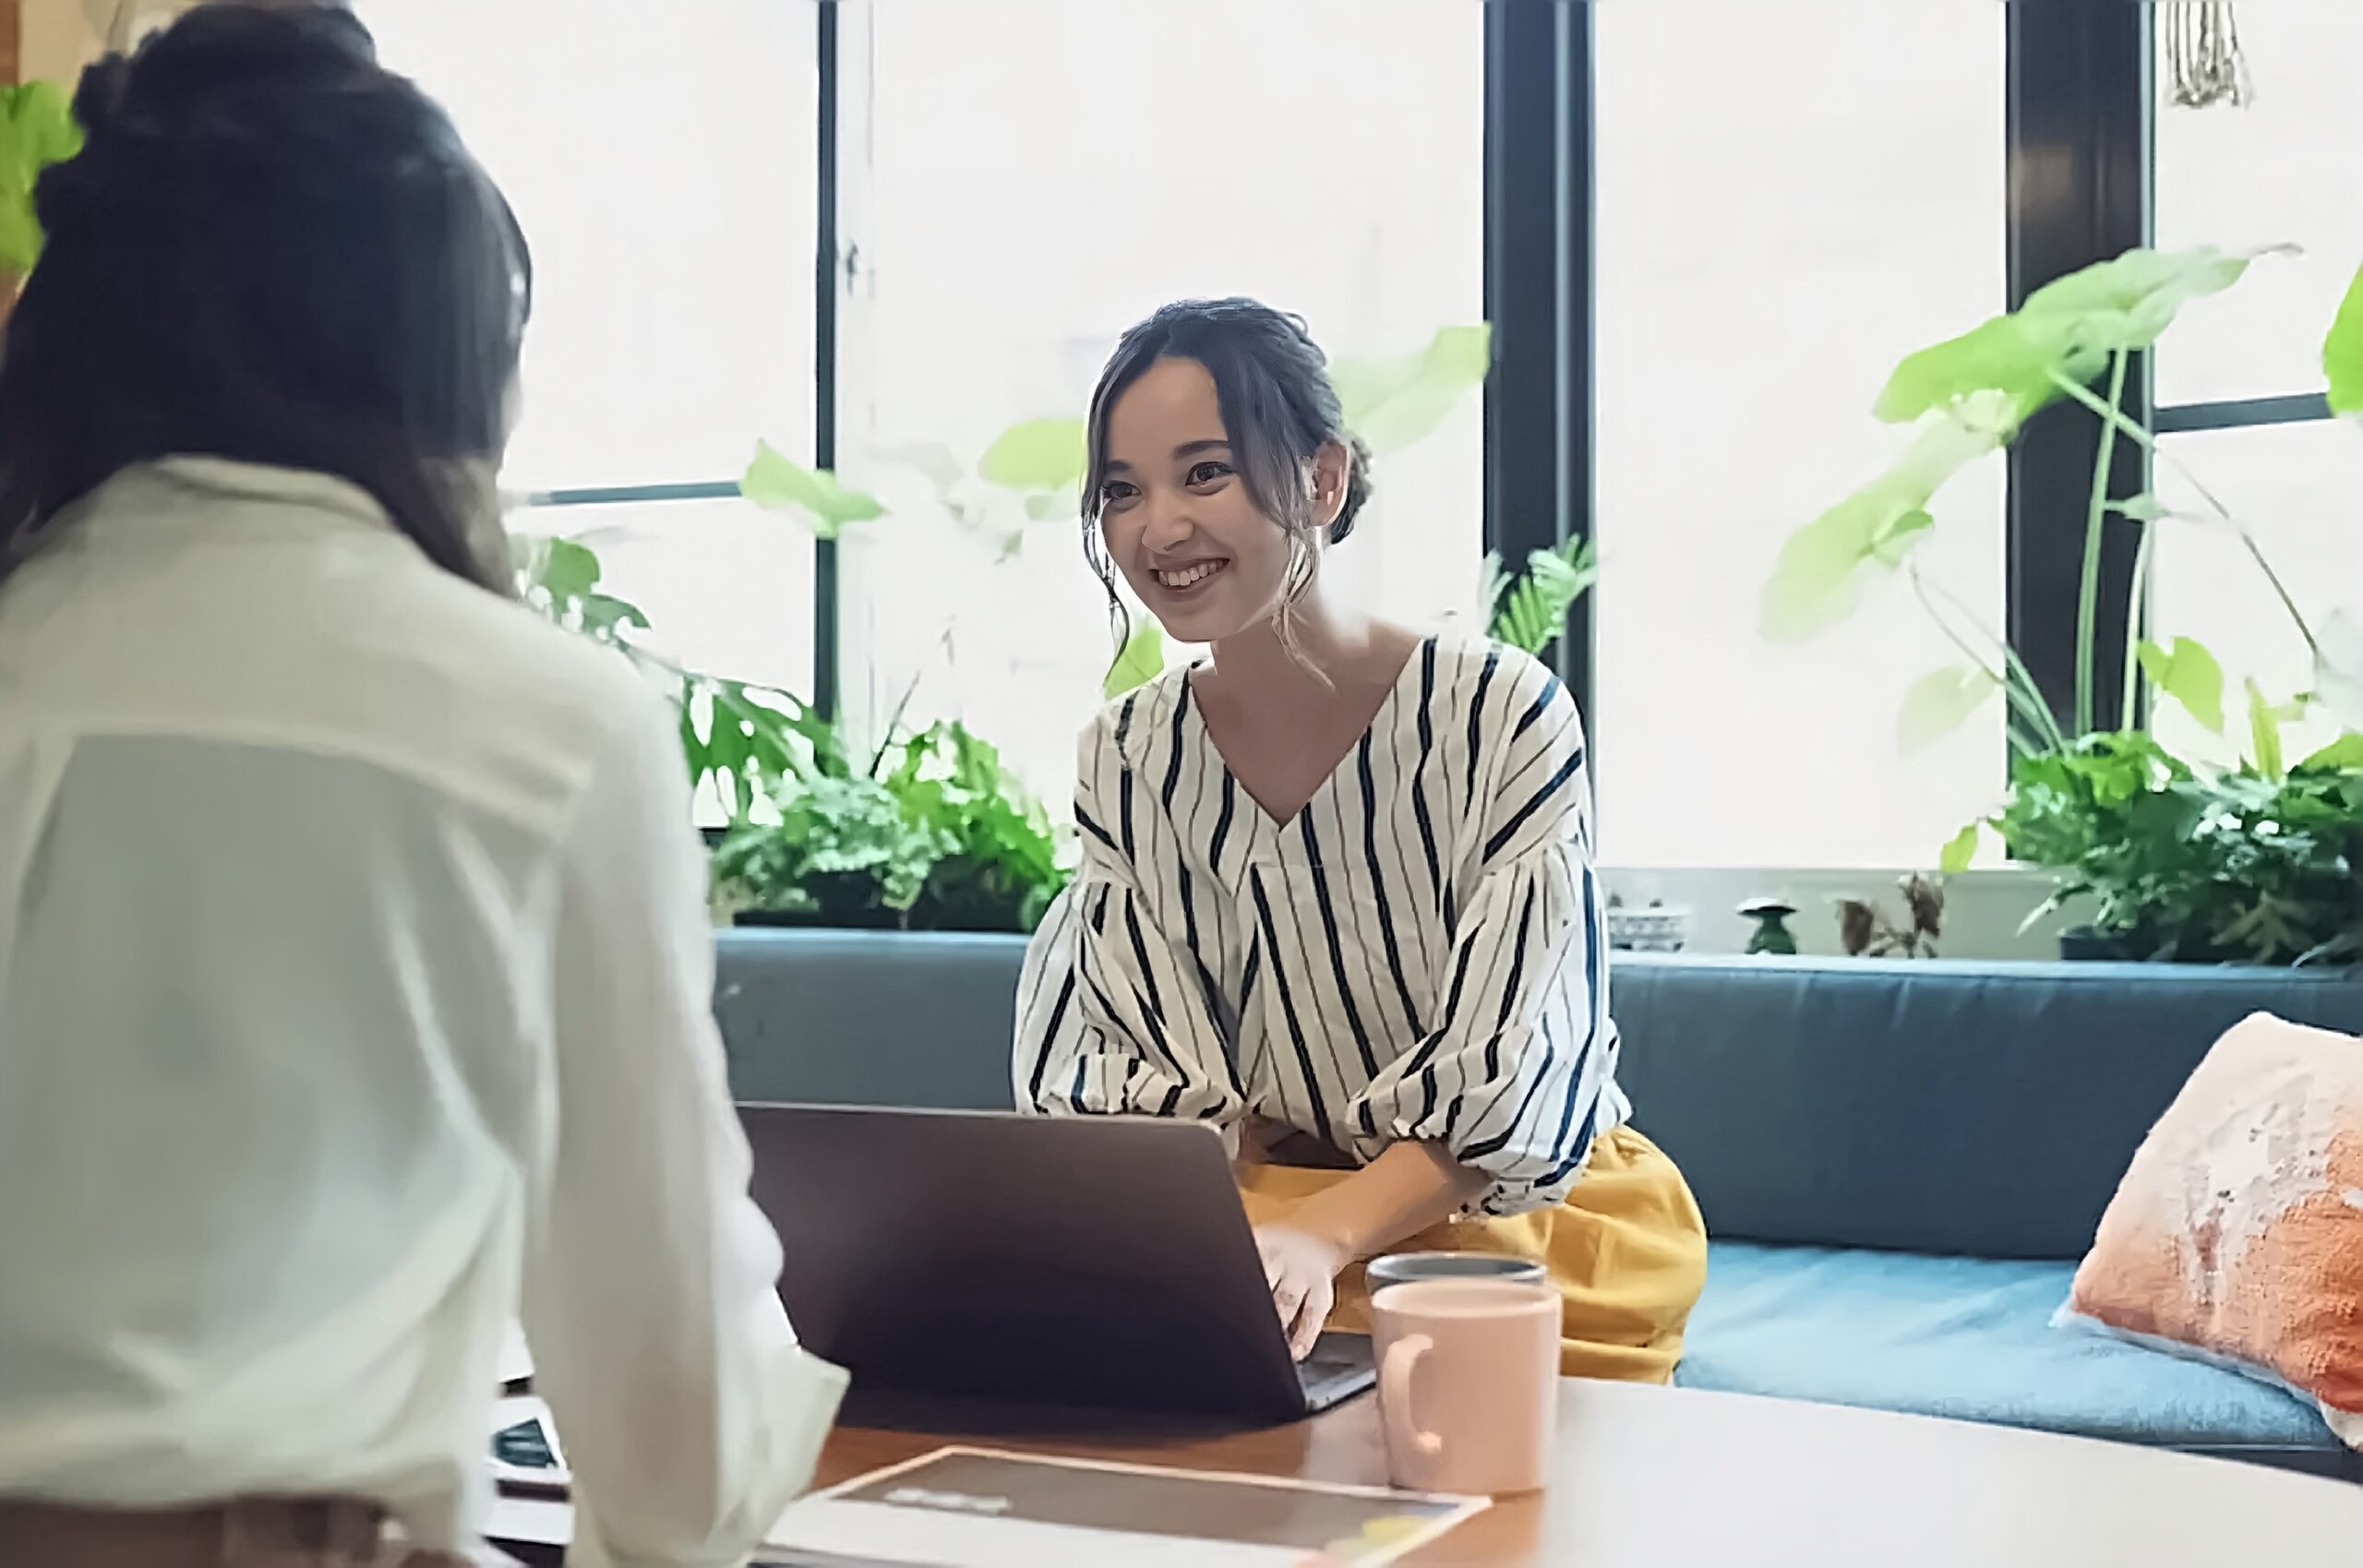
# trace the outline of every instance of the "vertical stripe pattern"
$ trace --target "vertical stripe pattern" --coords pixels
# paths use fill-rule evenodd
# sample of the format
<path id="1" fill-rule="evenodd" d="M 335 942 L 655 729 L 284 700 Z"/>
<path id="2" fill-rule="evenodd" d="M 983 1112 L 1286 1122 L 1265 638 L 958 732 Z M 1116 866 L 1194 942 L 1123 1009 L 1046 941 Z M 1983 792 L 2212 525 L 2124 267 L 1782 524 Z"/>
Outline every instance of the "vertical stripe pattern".
<path id="1" fill-rule="evenodd" d="M 1415 652 L 1366 731 L 1296 818 L 1276 822 L 1225 763 L 1177 671 L 1126 699 L 1086 731 L 1079 756 L 1076 811 L 1084 867 L 1031 943 L 1019 994 L 1013 1083 L 1021 1108 L 1060 1115 L 1144 1114 L 1232 1122 L 1253 1113 L 1281 1121 L 1366 1161 L 1397 1141 L 1435 1142 L 1493 1179 L 1481 1205 L 1493 1214 L 1526 1213 L 1564 1200 L 1597 1136 L 1630 1115 L 1613 1075 L 1619 1042 L 1609 1012 L 1601 892 L 1589 860 L 1590 793 L 1580 723 L 1567 692 L 1537 663 L 1507 649 L 1431 640 Z"/>

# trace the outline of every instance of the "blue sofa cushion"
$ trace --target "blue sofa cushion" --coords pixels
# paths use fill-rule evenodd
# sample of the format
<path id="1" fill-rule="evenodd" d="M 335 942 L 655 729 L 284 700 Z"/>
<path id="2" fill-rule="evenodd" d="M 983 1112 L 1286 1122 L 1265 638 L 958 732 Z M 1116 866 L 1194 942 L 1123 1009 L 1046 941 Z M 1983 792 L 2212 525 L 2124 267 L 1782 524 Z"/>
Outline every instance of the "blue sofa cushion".
<path id="1" fill-rule="evenodd" d="M 1625 1041 L 1620 1071 L 1641 1128 L 1685 1170 L 1716 1238 L 1995 1258 L 2073 1259 L 2081 1256 L 2138 1144 L 2221 1033 L 2257 1010 L 2345 1033 L 2363 1033 L 2363 972 L 2159 965 L 1619 957 L 1612 969 L 1612 1002 Z"/>
<path id="2" fill-rule="evenodd" d="M 1024 942 L 1014 938 L 945 934 L 751 929 L 724 932 L 718 940 L 715 1015 L 727 1049 L 732 1093 L 742 1102 L 789 1102 L 1007 1111 L 1013 1105 L 1011 1040 Z"/>
<path id="3" fill-rule="evenodd" d="M 1692 1323 L 1678 1382 L 1685 1386 L 1817 1401 L 2003 1424 L 2167 1447 L 2363 1478 L 2363 1465 L 2340 1446 L 2316 1408 L 2285 1393 L 2237 1374 L 2090 1333 L 2051 1326 L 2051 1318 L 2069 1294 L 2073 1264 L 1718 1243 L 1711 1249 L 1709 1285 Z"/>

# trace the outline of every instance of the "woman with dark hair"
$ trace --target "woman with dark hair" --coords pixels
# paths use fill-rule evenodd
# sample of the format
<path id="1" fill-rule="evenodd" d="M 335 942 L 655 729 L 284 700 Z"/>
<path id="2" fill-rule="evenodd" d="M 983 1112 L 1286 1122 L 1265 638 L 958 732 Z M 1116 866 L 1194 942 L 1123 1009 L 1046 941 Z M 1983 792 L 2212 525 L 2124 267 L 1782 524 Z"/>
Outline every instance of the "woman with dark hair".
<path id="1" fill-rule="evenodd" d="M 1115 606 L 1117 573 L 1172 636 L 1210 652 L 1119 701 L 1083 738 L 1076 808 L 1084 868 L 1034 940 L 1021 993 L 1014 1083 L 1020 1105 L 1053 1115 L 1142 1114 L 1213 1121 L 1236 1138 L 1241 1187 L 1280 1316 L 1301 1359 L 1326 1324 L 1367 1332 L 1363 1260 L 1397 1249 L 1496 1251 L 1541 1263 L 1563 1298 L 1563 1368 L 1568 1374 L 1661 1382 L 1671 1378 L 1705 1273 L 1705 1231 L 1680 1173 L 1629 1125 L 1616 1062 L 1580 721 L 1563 686 L 1534 660 L 1490 643 L 1427 637 L 1354 611 L 1326 588 L 1324 554 L 1349 538 L 1370 490 L 1367 451 L 1344 425 L 1324 358 L 1299 320 L 1244 299 L 1170 305 L 1123 336 L 1090 403 L 1085 543 Z"/>
<path id="2" fill-rule="evenodd" d="M 525 245 L 507 205 L 434 103 L 379 65 L 362 25 L 330 6 L 210 4 L 84 77 L 75 103 L 88 146 L 38 186 L 48 246 L 0 341 L 0 1562 L 71 1568 L 451 1562 L 477 1534 L 503 1327 L 520 1316 L 574 1473 L 581 1562 L 738 1562 L 810 1473 L 842 1378 L 798 1350 L 776 1298 L 777 1242 L 747 1194 L 750 1167 L 714 1030 L 703 863 L 669 717 L 622 663 L 511 603 L 495 492 L 532 290 Z"/>

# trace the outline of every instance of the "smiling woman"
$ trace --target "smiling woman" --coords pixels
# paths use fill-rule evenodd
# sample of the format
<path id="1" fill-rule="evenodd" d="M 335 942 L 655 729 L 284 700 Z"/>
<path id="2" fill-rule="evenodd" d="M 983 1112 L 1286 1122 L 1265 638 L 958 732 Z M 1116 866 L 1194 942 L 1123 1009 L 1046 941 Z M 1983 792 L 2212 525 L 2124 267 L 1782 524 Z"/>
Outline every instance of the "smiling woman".
<path id="1" fill-rule="evenodd" d="M 1294 648 L 1293 607 L 1311 586 L 1320 550 L 1346 540 L 1370 491 L 1368 449 L 1346 427 L 1323 355 L 1301 320 L 1244 299 L 1171 304 L 1123 336 L 1095 395 L 1088 423 L 1089 466 L 1084 512 L 1085 546 L 1117 613 L 1122 615 L 1111 563 L 1178 640 L 1208 644 L 1271 617 L 1284 647 Z"/>
<path id="2" fill-rule="evenodd" d="M 1324 357 L 1295 317 L 1236 299 L 1169 305 L 1123 337 L 1090 405 L 1086 543 L 1114 605 L 1118 573 L 1170 634 L 1211 652 L 1128 695 L 1084 736 L 1075 807 L 1085 864 L 1028 950 L 1014 1062 L 1017 1103 L 1046 1114 L 1176 1116 L 1220 1125 L 1247 1154 L 1241 1179 L 1279 1313 L 1301 1359 L 1325 1325 L 1365 1326 L 1361 1261 L 1397 1245 L 1506 1252 L 1545 1263 L 1563 1297 L 1563 1367 L 1571 1373 L 1664 1382 L 1704 1275 L 1704 1234 L 1680 1174 L 1637 1131 L 1617 1080 L 1581 724 L 1565 688 L 1535 661 L 1487 642 L 1426 637 L 1355 609 L 1326 567 L 1371 489 L 1367 458 L 1344 428 Z"/>

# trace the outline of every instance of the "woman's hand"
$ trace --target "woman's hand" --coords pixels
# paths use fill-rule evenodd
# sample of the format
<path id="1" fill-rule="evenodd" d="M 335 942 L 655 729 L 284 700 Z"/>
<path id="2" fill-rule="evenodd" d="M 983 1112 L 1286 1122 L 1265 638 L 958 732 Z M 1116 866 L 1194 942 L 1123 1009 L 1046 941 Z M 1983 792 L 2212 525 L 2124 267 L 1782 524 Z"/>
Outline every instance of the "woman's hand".
<path id="1" fill-rule="evenodd" d="M 1335 1280 L 1352 1259 L 1343 1247 L 1310 1229 L 1285 1222 L 1257 1228 L 1254 1234 L 1274 1302 L 1295 1359 L 1301 1362 L 1311 1355 L 1335 1305 Z"/>

